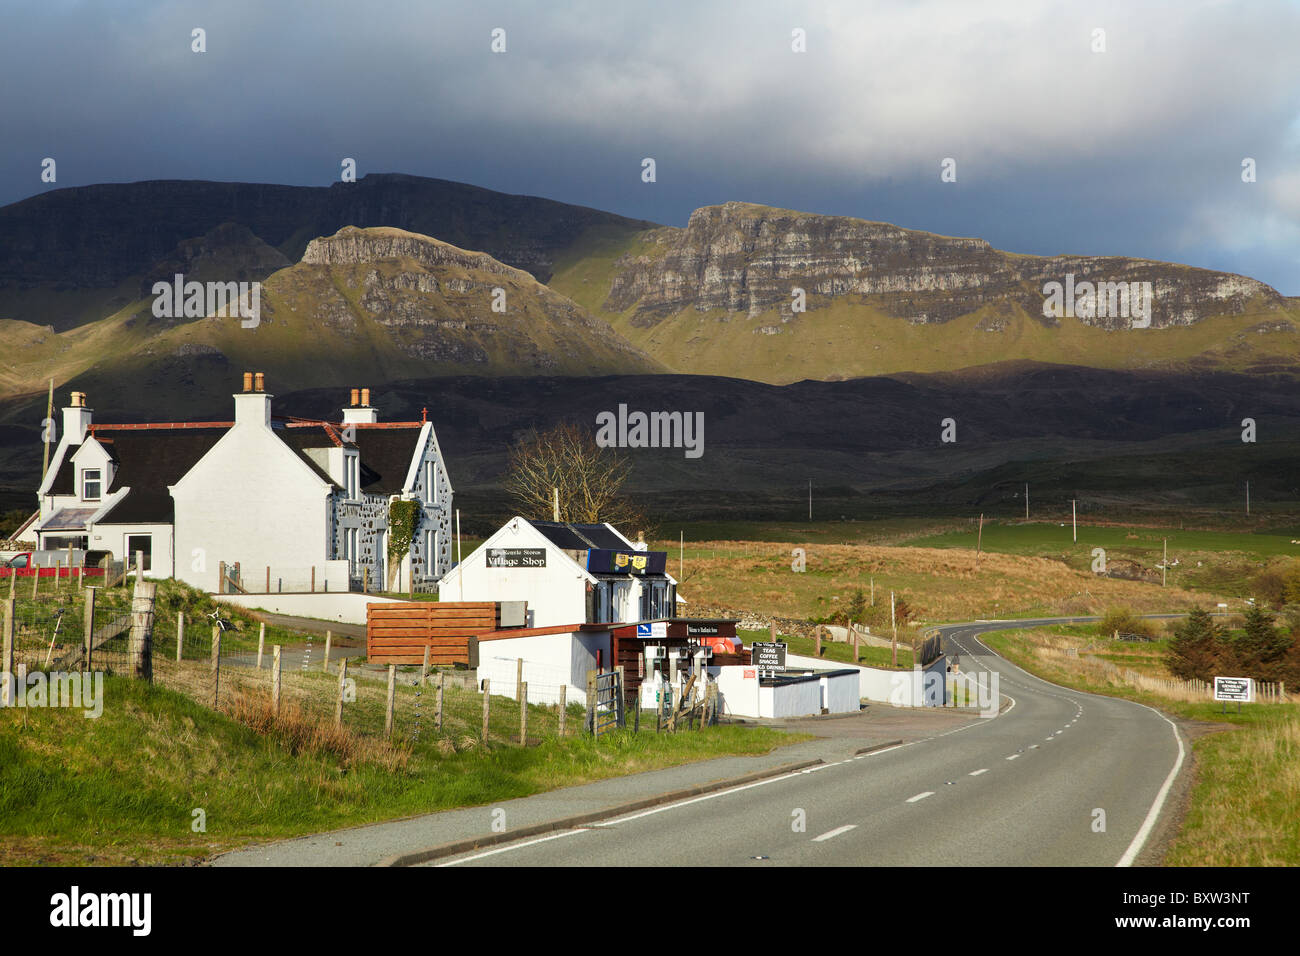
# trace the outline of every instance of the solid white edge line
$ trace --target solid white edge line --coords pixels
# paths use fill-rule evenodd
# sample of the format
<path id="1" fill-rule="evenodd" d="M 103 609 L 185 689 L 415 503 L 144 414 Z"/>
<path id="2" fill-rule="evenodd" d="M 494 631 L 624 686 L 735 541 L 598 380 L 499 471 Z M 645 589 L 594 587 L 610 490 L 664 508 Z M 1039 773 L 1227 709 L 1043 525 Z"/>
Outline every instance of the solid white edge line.
<path id="1" fill-rule="evenodd" d="M 1178 727 L 1169 718 L 1152 708 L 1141 704 L 1168 722 L 1172 729 L 1179 749 L 1178 759 L 1164 782 L 1141 827 L 1129 847 L 1116 865 L 1118 867 L 1129 867 L 1141 851 L 1157 820 L 1174 781 L 1179 773 L 1185 757 L 1185 748 Z"/>
<path id="2" fill-rule="evenodd" d="M 444 868 L 515 850 L 588 831 L 581 829 L 572 829 L 525 842 L 512 844 L 495 849 L 482 852 L 474 855 L 436 864 L 436 868 Z"/>
<path id="3" fill-rule="evenodd" d="M 812 842 L 822 842 L 830 839 L 856 828 L 858 825 L 848 824 L 835 829 L 814 838 Z"/>

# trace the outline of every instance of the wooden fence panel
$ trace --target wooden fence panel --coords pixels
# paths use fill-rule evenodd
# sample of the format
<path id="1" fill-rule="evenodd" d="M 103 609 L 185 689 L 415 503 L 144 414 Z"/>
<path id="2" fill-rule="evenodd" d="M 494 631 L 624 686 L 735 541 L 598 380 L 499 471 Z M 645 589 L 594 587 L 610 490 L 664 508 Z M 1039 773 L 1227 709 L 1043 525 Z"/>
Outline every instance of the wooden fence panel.
<path id="1" fill-rule="evenodd" d="M 477 666 L 477 635 L 498 629 L 499 610 L 496 602 L 392 602 L 367 605 L 367 656 L 373 663 L 401 665 L 423 665 L 427 648 L 429 666 L 461 665 L 471 667 Z"/>

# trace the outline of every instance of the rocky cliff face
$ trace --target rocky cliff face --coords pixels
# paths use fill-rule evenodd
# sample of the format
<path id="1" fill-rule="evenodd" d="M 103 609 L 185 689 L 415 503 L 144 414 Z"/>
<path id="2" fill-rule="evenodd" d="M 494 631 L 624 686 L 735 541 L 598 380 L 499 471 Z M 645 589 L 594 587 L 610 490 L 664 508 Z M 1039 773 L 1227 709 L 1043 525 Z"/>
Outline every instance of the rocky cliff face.
<path id="1" fill-rule="evenodd" d="M 1152 283 L 1151 328 L 1191 324 L 1211 315 L 1238 315 L 1264 308 L 1284 308 L 1285 299 L 1265 284 L 1240 276 L 1140 259 L 1072 256 L 1038 257 L 1005 254 L 979 239 L 946 237 L 864 220 L 805 214 L 742 203 L 731 203 L 697 209 L 685 229 L 661 228 L 645 234 L 646 248 L 620 259 L 603 308 L 611 313 L 634 309 L 631 325 L 649 329 L 669 316 L 689 310 L 756 317 L 770 311 L 790 316 L 793 287 L 805 289 L 809 313 L 845 296 L 866 297 L 877 309 L 914 324 L 944 323 L 991 306 L 997 311 L 1015 307 L 1049 327 L 1059 320 L 1044 315 L 1044 283 L 1063 283 L 1071 273 L 1075 282 Z M 1127 327 L 1129 318 L 1117 315 L 1079 315 L 1079 322 L 1102 328 Z M 997 331 L 996 314 L 988 327 Z"/>

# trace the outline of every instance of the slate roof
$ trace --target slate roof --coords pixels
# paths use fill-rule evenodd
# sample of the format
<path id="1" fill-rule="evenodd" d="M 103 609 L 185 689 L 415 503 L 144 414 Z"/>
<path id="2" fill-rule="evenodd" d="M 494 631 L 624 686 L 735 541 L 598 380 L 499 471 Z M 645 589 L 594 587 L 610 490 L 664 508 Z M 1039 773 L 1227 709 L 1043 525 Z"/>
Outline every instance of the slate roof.
<path id="1" fill-rule="evenodd" d="M 366 493 L 391 495 L 401 494 L 423 425 L 420 421 L 407 423 L 385 423 L 378 425 L 359 425 L 354 429 L 355 443 L 361 458 L 361 490 Z"/>
<path id="2" fill-rule="evenodd" d="M 533 521 L 528 522 L 558 547 L 565 550 L 587 550 L 592 548 L 610 550 L 628 550 L 629 545 L 604 524 L 580 524 L 561 522 Z"/>

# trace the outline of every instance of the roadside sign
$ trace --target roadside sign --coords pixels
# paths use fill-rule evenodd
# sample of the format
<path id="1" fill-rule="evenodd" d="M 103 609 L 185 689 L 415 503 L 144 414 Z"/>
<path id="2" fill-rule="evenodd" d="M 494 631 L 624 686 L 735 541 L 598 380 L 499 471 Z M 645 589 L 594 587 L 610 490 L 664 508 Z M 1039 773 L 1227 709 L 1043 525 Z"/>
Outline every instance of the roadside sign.
<path id="1" fill-rule="evenodd" d="M 770 673 L 784 672 L 786 668 L 786 656 L 787 644 L 783 642 L 757 642 L 752 645 L 751 663 L 761 671 L 766 671 Z"/>
<path id="2" fill-rule="evenodd" d="M 1215 676 L 1214 681 L 1214 700 L 1229 702 L 1253 702 L 1253 679 L 1248 677 L 1242 678 Z"/>
<path id="3" fill-rule="evenodd" d="M 637 638 L 667 638 L 667 622 L 663 621 L 653 622 L 637 623 Z"/>

